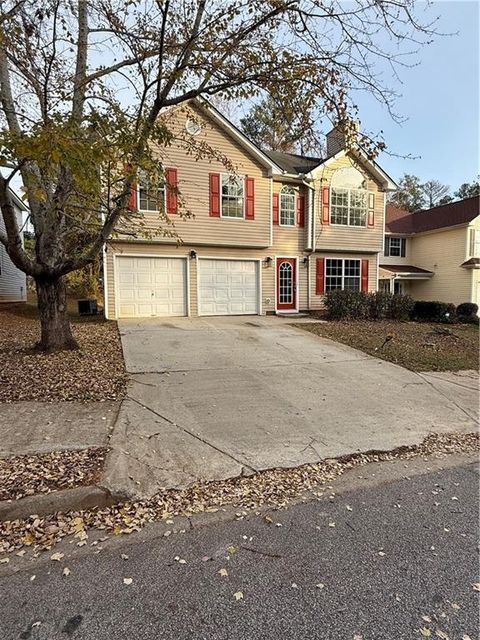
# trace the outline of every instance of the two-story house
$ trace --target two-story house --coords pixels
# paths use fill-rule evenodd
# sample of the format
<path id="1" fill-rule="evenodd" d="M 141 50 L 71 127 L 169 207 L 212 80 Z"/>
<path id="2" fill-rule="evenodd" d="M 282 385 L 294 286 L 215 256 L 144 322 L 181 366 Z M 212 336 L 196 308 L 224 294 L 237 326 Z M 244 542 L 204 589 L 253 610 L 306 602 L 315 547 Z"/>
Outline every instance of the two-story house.
<path id="1" fill-rule="evenodd" d="M 26 275 L 14 265 L 7 253 L 5 247 L 0 242 L 0 302 L 22 302 L 26 301 L 27 296 Z M 19 228 L 23 230 L 23 216 L 27 209 L 21 199 L 10 189 L 10 194 L 12 199 Z M 5 227 L 2 215 L 0 213 L 0 233 L 5 233 Z"/>
<path id="2" fill-rule="evenodd" d="M 457 305 L 463 302 L 472 302 L 480 304 L 480 198 L 476 196 L 430 209 L 412 213 L 399 209 L 391 204 L 387 204 L 386 211 L 385 249 L 380 266 L 380 288 L 387 291 L 409 293 L 414 299 L 425 300 L 436 300 L 453 303 Z"/>
<path id="3" fill-rule="evenodd" d="M 192 101 L 187 107 L 173 109 L 163 116 L 174 135 L 171 145 L 155 150 L 164 169 L 166 180 L 160 200 L 180 239 L 154 234 L 159 225 L 158 198 L 139 177 L 129 205 L 143 214 L 146 228 L 152 232 L 147 238 L 119 235 L 106 244 L 104 255 L 105 309 L 108 318 L 286 313 L 319 309 L 325 292 L 334 289 L 377 290 L 379 257 L 383 250 L 386 193 L 397 188 L 391 178 L 358 147 L 346 152 L 342 131 L 335 129 L 327 135 L 327 157 L 322 159 L 261 150 L 246 137 L 216 109 L 202 101 Z M 208 159 L 198 159 L 195 148 L 209 148 Z M 179 215 L 180 207 L 192 213 L 192 217 L 184 218 Z"/>

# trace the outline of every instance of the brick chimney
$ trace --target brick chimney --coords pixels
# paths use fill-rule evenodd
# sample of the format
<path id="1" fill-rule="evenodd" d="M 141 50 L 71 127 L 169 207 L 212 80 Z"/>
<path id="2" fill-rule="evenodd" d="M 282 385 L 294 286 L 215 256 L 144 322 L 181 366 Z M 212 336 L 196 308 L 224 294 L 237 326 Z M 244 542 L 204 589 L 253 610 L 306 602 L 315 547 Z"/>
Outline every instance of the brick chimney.
<path id="1" fill-rule="evenodd" d="M 331 131 L 326 134 L 327 158 L 335 155 L 340 151 L 348 146 L 352 146 L 356 141 L 357 136 L 360 124 L 358 121 L 352 121 L 348 122 L 339 122 Z M 347 139 L 349 139 L 349 143 L 347 146 Z"/>

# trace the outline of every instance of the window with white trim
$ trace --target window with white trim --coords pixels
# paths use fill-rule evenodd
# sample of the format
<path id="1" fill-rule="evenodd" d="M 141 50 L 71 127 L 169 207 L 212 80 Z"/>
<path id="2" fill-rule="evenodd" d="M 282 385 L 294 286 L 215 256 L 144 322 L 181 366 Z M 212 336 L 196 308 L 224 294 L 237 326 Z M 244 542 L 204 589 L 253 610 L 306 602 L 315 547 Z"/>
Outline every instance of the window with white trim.
<path id="1" fill-rule="evenodd" d="M 367 202 L 368 194 L 366 190 L 352 189 L 337 187 L 331 187 L 331 207 L 330 218 L 332 224 L 352 226 L 361 226 L 365 227 L 367 223 Z"/>
<path id="2" fill-rule="evenodd" d="M 244 178 L 240 176 L 223 174 L 221 176 L 221 217 L 232 218 L 244 218 Z"/>
<path id="3" fill-rule="evenodd" d="M 152 212 L 165 211 L 166 193 L 164 179 L 155 180 L 147 176 L 144 172 L 140 172 L 138 179 L 138 196 L 139 210 Z"/>
<path id="4" fill-rule="evenodd" d="M 393 257 L 406 257 L 406 238 L 387 236 L 385 239 L 385 251 L 383 255 Z"/>
<path id="5" fill-rule="evenodd" d="M 280 191 L 279 214 L 279 219 L 280 225 L 287 226 L 295 226 L 295 191 L 292 187 L 284 186 Z"/>
<path id="6" fill-rule="evenodd" d="M 471 227 L 470 232 L 470 244 L 469 251 L 470 257 L 480 257 L 480 231 Z"/>
<path id="7" fill-rule="evenodd" d="M 325 290 L 327 291 L 339 289 L 346 290 L 360 291 L 361 285 L 361 261 L 356 259 L 330 259 L 326 258 L 325 281 Z"/>

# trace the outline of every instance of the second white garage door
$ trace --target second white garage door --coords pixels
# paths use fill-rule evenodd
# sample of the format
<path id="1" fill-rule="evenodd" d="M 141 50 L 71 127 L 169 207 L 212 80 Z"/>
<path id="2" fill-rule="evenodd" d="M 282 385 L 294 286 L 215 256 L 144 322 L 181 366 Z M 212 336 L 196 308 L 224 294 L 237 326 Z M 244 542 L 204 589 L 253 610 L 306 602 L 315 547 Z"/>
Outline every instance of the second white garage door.
<path id="1" fill-rule="evenodd" d="M 198 292 L 199 298 L 198 303 L 200 315 L 231 315 L 258 314 L 259 287 L 258 262 L 253 260 L 198 259 L 198 273 L 199 281 Z"/>
<path id="2" fill-rule="evenodd" d="M 187 293 L 186 260 L 179 258 L 136 257 L 122 256 L 117 256 L 115 261 L 117 314 L 118 318 L 140 317 L 183 316 L 187 314 Z"/>

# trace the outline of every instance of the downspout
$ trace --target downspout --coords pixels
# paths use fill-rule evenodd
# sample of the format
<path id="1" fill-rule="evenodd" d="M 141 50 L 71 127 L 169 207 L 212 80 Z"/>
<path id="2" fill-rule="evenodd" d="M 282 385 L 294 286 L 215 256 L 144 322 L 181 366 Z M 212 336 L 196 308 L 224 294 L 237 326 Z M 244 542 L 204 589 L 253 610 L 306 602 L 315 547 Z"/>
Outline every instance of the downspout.
<path id="1" fill-rule="evenodd" d="M 307 229 L 307 245 L 304 250 L 312 252 L 313 248 L 313 228 L 315 217 L 315 187 L 310 184 L 311 180 L 302 179 L 302 184 L 308 188 L 308 206 Z M 307 275 L 307 310 L 311 311 L 311 293 L 310 270 L 310 256 L 308 254 L 306 263 Z"/>

